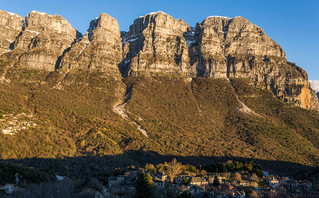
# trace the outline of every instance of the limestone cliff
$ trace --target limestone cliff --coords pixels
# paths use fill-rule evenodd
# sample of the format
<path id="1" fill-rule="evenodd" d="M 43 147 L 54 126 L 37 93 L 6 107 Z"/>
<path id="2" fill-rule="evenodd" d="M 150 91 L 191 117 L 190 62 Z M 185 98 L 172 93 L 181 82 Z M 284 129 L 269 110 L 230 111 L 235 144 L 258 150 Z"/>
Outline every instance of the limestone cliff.
<path id="1" fill-rule="evenodd" d="M 91 21 L 89 29 L 87 31 L 86 35 L 73 45 L 69 51 L 65 53 L 61 60 L 61 65 L 60 63 L 59 68 L 70 69 L 78 68 L 85 69 L 85 68 L 98 69 L 102 71 L 112 71 L 115 75 L 120 75 L 118 65 L 122 60 L 122 45 L 119 27 L 117 20 L 112 17 L 108 14 L 102 13 L 99 17 Z"/>
<path id="2" fill-rule="evenodd" d="M 304 108 L 310 108 L 319 110 L 319 105 L 314 91 L 310 88 L 307 73 L 299 67 L 292 63 L 289 63 L 286 59 L 285 53 L 278 44 L 266 35 L 262 29 L 242 17 L 229 18 L 227 17 L 217 17 L 215 16 L 206 18 L 201 24 L 197 24 L 195 31 L 194 43 L 190 49 L 191 65 L 197 69 L 197 75 L 205 77 L 216 78 L 224 77 L 247 78 L 252 80 L 255 86 L 271 90 L 278 98 L 292 103 Z"/>
<path id="3" fill-rule="evenodd" d="M 162 12 L 157 12 L 155 13 L 150 13 L 135 20 L 123 42 L 125 42 L 124 47 L 124 62 L 128 70 L 128 75 L 135 75 L 139 73 L 154 73 L 152 72 L 186 75 L 194 75 L 194 70 L 189 66 L 188 48 L 186 40 L 184 37 L 184 33 L 191 32 L 191 27 L 182 20 L 178 20 L 167 14 Z"/>
<path id="4" fill-rule="evenodd" d="M 198 76 L 209 78 L 249 78 L 254 86 L 272 91 L 274 95 L 280 99 L 301 107 L 319 110 L 319 103 L 315 92 L 310 88 L 307 73 L 293 63 L 287 61 L 285 53 L 279 45 L 264 33 L 263 29 L 253 24 L 243 17 L 232 18 L 212 16 L 199 23 L 193 28 L 180 19 L 176 19 L 163 12 L 150 13 L 136 19 L 130 27 L 129 32 L 120 32 L 117 20 L 103 12 L 97 19 L 92 20 L 85 36 L 83 36 L 74 29 L 67 20 L 60 16 L 33 11 L 25 18 L 18 15 L 0 10 L 0 57 L 7 57 L 8 62 L 18 66 L 49 71 L 67 71 L 79 69 L 95 69 L 113 74 L 120 78 L 121 72 L 123 76 L 165 74 L 192 77 Z"/>
<path id="5" fill-rule="evenodd" d="M 16 38 L 22 30 L 24 17 L 20 16 L 20 15 L 0 10 L 0 55 L 4 53 L 9 51 L 11 49 L 10 47 L 15 40 Z"/>
<path id="6" fill-rule="evenodd" d="M 36 11 L 32 11 L 24 20 L 22 29 L 18 36 L 14 41 L 11 48 L 13 50 L 12 53 L 15 53 L 19 57 L 16 61 L 22 66 L 35 69 L 41 69 L 49 71 L 55 71 L 56 63 L 65 50 L 71 46 L 71 45 L 80 35 L 70 24 L 68 21 L 61 16 L 57 15 L 51 15 L 44 13 Z"/>

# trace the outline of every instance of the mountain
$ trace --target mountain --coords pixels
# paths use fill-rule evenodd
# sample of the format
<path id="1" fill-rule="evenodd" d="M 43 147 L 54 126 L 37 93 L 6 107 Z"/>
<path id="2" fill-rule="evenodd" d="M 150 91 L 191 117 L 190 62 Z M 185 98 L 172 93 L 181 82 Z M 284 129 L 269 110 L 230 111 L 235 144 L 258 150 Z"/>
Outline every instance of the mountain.
<path id="1" fill-rule="evenodd" d="M 0 27 L 1 31 L 0 40 L 1 53 L 0 58 L 0 96 L 1 132 L 0 159 L 51 158 L 90 156 L 114 156 L 107 166 L 113 167 L 144 163 L 153 159 L 152 155 L 142 160 L 133 155 L 123 155 L 131 151 L 155 152 L 162 156 L 225 157 L 270 160 L 278 160 L 312 166 L 318 165 L 319 155 L 319 102 L 315 92 L 310 88 L 307 73 L 293 63 L 287 61 L 285 53 L 279 45 L 265 34 L 263 30 L 242 17 L 229 18 L 212 16 L 197 24 L 195 28 L 162 12 L 151 13 L 136 19 L 128 32 L 120 32 L 116 19 L 104 13 L 92 20 L 85 35 L 81 35 L 67 20 L 60 16 L 33 11 L 25 18 L 15 14 L 1 11 Z M 32 166 L 40 166 L 36 163 Z"/>

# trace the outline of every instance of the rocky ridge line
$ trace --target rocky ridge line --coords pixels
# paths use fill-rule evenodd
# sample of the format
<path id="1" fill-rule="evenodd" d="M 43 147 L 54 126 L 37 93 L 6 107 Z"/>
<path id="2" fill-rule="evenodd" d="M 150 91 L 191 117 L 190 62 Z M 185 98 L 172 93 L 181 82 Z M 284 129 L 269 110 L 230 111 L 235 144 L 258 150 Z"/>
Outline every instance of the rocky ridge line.
<path id="1" fill-rule="evenodd" d="M 67 20 L 60 16 L 33 11 L 25 18 L 15 14 L 1 11 L 0 27 L 1 31 L 0 40 L 1 56 L 9 59 L 12 64 L 34 69 L 40 69 L 52 72 L 57 70 L 68 72 L 79 69 L 95 69 L 111 73 L 119 79 L 122 77 L 119 68 L 124 76 L 147 75 L 176 75 L 190 77 L 199 76 L 209 78 L 249 78 L 254 86 L 270 90 L 278 98 L 304 108 L 309 108 L 319 110 L 319 102 L 315 92 L 310 88 L 307 73 L 299 67 L 287 61 L 285 53 L 278 44 L 266 35 L 262 29 L 242 17 L 231 18 L 214 16 L 206 18 L 203 22 L 198 24 L 193 28 L 180 19 L 175 19 L 171 16 L 163 12 L 150 13 L 136 19 L 130 27 L 129 33 L 120 33 L 116 19 L 104 13 L 90 23 L 87 33 L 83 36 L 73 28 Z M 6 75 L 0 78 L 6 79 Z"/>

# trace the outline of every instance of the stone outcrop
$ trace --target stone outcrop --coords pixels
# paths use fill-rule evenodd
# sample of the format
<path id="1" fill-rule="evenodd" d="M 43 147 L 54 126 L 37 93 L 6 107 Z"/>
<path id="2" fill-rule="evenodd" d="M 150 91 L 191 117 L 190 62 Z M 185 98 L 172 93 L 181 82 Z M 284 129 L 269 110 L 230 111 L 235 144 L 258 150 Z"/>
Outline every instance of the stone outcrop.
<path id="1" fill-rule="evenodd" d="M 85 69 L 89 68 L 94 69 L 98 69 L 102 71 L 112 71 L 116 74 L 120 75 L 118 67 L 119 64 L 122 60 L 122 44 L 121 37 L 117 20 L 112 17 L 108 14 L 102 13 L 99 17 L 91 21 L 89 29 L 87 31 L 86 35 L 73 45 L 70 50 L 63 55 L 59 68 L 69 69 L 76 69 L 74 68 Z"/>
<path id="2" fill-rule="evenodd" d="M 197 24 L 195 31 L 194 41 L 190 49 L 191 65 L 197 69 L 197 75 L 212 78 L 229 78 L 233 77 L 238 78 L 247 78 L 251 79 L 254 85 L 261 88 L 269 89 L 279 98 L 297 105 L 304 108 L 311 108 L 319 110 L 319 106 L 317 98 L 315 98 L 315 92 L 310 88 L 307 73 L 294 64 L 287 62 L 285 53 L 278 44 L 266 35 L 262 29 L 242 17 L 231 18 L 214 16 L 206 18 L 201 24 Z"/>
<path id="3" fill-rule="evenodd" d="M 68 21 L 61 16 L 57 15 L 51 15 L 44 13 L 36 11 L 32 11 L 24 20 L 22 30 L 18 36 L 12 44 L 13 53 L 15 52 L 19 54 L 19 58 L 18 63 L 22 66 L 35 69 L 41 69 L 49 71 L 55 71 L 56 63 L 65 50 L 71 46 L 71 45 L 80 35 L 70 24 Z"/>
<path id="4" fill-rule="evenodd" d="M 264 33 L 262 29 L 242 17 L 231 18 L 214 16 L 206 18 L 203 22 L 198 24 L 193 28 L 180 19 L 175 19 L 171 16 L 162 12 L 151 13 L 137 18 L 131 26 L 129 32 L 120 32 L 117 20 L 103 12 L 97 19 L 92 20 L 85 36 L 83 36 L 74 29 L 67 20 L 60 16 L 33 11 L 25 18 L 18 15 L 0 10 L 0 56 L 7 56 L 11 62 L 29 68 L 50 71 L 56 70 L 69 71 L 79 69 L 97 69 L 104 72 L 109 72 L 119 77 L 122 71 L 122 76 L 132 76 L 142 74 L 152 75 L 155 73 L 193 77 L 197 76 L 211 78 L 249 78 L 254 86 L 270 90 L 278 98 L 304 108 L 309 108 L 319 110 L 319 103 L 315 92 L 310 88 L 307 73 L 299 67 L 287 61 L 285 53 L 279 45 Z"/>
<path id="5" fill-rule="evenodd" d="M 158 12 L 154 13 L 150 13 L 135 20 L 124 40 L 124 64 L 126 64 L 127 72 L 130 75 L 135 75 L 141 73 L 165 73 L 185 75 L 192 75 L 195 73 L 192 69 L 189 64 L 188 48 L 186 39 L 184 38 L 184 34 L 191 33 L 191 27 L 182 20 L 178 20 L 167 14 L 162 12 Z"/>
<path id="6" fill-rule="evenodd" d="M 22 31 L 23 23 L 24 18 L 20 15 L 0 10 L 0 55 L 6 52 L 10 51 L 12 44 L 21 31 Z"/>
<path id="7" fill-rule="evenodd" d="M 265 34 L 263 30 L 242 17 L 229 18 L 225 17 L 212 16 L 204 20 L 201 24 L 197 24 L 195 31 L 194 45 L 192 45 L 190 50 L 191 62 L 197 69 L 199 76 L 210 77 L 247 77 L 248 65 L 237 66 L 238 68 L 233 67 L 234 57 L 237 60 L 242 59 L 246 59 L 250 57 L 256 57 L 267 58 L 272 57 L 285 60 L 285 54 L 281 47 Z M 228 61 L 233 61 L 230 65 Z"/>

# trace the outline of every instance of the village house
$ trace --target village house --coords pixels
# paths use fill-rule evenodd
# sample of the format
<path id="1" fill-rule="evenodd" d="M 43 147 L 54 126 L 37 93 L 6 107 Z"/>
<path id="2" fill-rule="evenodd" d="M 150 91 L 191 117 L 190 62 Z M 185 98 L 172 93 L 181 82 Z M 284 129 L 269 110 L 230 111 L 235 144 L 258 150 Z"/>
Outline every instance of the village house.
<path id="1" fill-rule="evenodd" d="M 245 193 L 244 191 L 240 191 L 238 190 L 233 186 L 228 183 L 224 183 L 226 184 L 221 184 L 217 190 L 216 193 L 218 194 L 217 197 L 232 197 L 245 198 Z"/>
<path id="2" fill-rule="evenodd" d="M 219 185 L 219 189 L 220 191 L 224 191 L 228 190 L 231 191 L 235 189 L 236 188 L 228 183 L 224 183 L 226 184 L 221 184 Z"/>
<path id="3" fill-rule="evenodd" d="M 158 179 L 164 182 L 167 180 L 167 174 L 166 176 L 165 172 L 161 172 L 163 173 L 159 173 L 155 175 Z"/>
<path id="4" fill-rule="evenodd" d="M 222 176 L 217 176 L 219 181 L 219 183 L 225 183 L 226 181 L 226 177 Z M 209 176 L 208 177 L 208 182 L 211 184 L 213 184 L 215 177 L 215 175 L 211 175 Z"/>
<path id="5" fill-rule="evenodd" d="M 35 123 L 31 121 L 22 120 L 27 117 L 29 118 L 31 117 L 26 115 L 28 114 L 22 113 L 15 116 L 13 114 L 3 115 L 1 116 L 3 117 L 0 121 L 0 128 L 2 132 L 3 133 L 7 135 L 13 135 L 22 129 L 27 129 L 30 127 L 35 127 L 39 126 Z"/>
<path id="6" fill-rule="evenodd" d="M 193 185 L 198 186 L 207 185 L 208 183 L 207 178 L 197 177 L 192 177 L 191 180 L 190 184 Z"/>
<path id="7" fill-rule="evenodd" d="M 273 188 L 278 188 L 280 184 L 278 180 L 274 177 L 268 180 L 269 185 Z"/>
<path id="8" fill-rule="evenodd" d="M 240 181 L 239 185 L 242 186 L 251 186 L 251 182 L 245 181 Z"/>
<path id="9" fill-rule="evenodd" d="M 156 177 L 153 179 L 153 181 L 155 186 L 160 188 L 164 188 L 165 186 L 165 182 Z"/>

